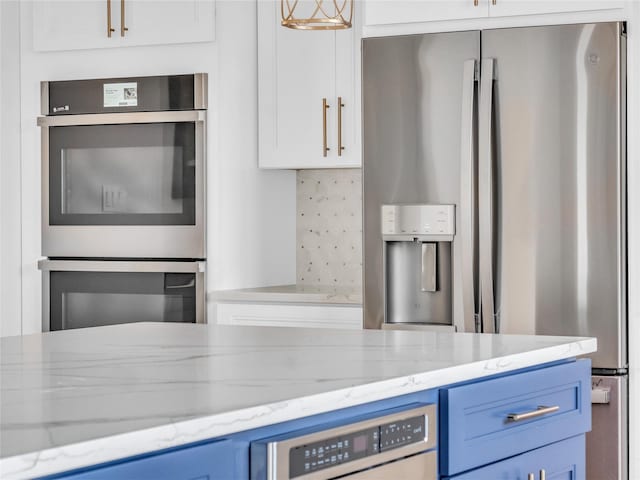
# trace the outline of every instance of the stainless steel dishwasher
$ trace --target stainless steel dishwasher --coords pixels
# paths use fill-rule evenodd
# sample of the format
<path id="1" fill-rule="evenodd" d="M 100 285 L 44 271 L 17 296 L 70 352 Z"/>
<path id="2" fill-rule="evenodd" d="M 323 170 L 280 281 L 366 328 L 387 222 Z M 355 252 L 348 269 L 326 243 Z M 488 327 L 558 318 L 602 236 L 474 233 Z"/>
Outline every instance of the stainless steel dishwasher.
<path id="1" fill-rule="evenodd" d="M 345 425 L 325 429 L 319 428 L 288 433 L 253 442 L 251 446 L 251 480 L 326 480 L 338 478 L 353 480 L 386 479 L 437 480 L 437 448 L 436 428 L 437 418 L 436 405 L 431 404 L 382 415 Z"/>

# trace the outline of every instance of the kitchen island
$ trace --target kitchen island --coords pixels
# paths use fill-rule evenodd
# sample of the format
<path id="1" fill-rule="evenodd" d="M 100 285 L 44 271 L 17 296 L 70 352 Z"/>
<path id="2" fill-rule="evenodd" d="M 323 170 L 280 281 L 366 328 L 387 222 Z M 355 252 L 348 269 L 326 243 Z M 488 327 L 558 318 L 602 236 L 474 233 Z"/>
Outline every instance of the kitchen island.
<path id="1" fill-rule="evenodd" d="M 428 391 L 438 392 L 438 388 L 569 361 L 596 350 L 595 338 L 494 335 L 390 331 L 350 331 L 144 323 L 63 331 L 1 339 L 0 476 L 4 479 L 44 476 L 227 436 L 295 420 Z"/>

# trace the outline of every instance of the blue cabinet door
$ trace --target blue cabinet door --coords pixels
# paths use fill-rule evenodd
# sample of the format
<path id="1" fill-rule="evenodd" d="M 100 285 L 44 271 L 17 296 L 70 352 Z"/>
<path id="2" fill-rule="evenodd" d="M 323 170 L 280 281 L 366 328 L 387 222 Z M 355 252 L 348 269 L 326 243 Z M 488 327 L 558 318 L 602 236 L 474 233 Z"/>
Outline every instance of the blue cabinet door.
<path id="1" fill-rule="evenodd" d="M 451 477 L 442 477 L 453 480 L 528 480 L 530 473 L 535 480 L 541 480 L 541 471 L 544 471 L 546 480 L 585 480 L 585 435 L 579 435 L 499 462 Z"/>
<path id="2" fill-rule="evenodd" d="M 223 440 L 201 445 L 155 454 L 149 456 L 111 464 L 84 471 L 57 476 L 47 477 L 48 479 L 81 480 L 181 480 L 242 480 L 234 472 L 234 453 L 231 441 Z"/>
<path id="3" fill-rule="evenodd" d="M 587 359 L 574 362 L 440 390 L 441 407 L 440 466 L 441 474 L 451 476 L 476 468 L 571 437 L 583 434 L 591 429 L 591 365 Z M 534 413 L 544 407 L 555 407 L 546 413 L 515 421 L 509 417 L 513 414 Z"/>

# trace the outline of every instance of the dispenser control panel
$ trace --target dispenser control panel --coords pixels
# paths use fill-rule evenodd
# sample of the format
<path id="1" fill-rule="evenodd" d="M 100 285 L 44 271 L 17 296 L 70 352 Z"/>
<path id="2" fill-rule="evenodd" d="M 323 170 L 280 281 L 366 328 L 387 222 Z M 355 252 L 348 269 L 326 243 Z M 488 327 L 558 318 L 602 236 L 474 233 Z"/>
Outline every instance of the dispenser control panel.
<path id="1" fill-rule="evenodd" d="M 455 233 L 455 205 L 382 205 L 382 235 L 438 235 L 453 236 Z"/>

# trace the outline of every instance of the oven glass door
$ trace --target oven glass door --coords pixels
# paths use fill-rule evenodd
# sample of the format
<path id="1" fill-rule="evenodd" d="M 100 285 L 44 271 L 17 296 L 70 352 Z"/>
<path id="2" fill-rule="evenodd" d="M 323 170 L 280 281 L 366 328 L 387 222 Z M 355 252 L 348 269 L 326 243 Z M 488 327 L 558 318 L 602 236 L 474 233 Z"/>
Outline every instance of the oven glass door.
<path id="1" fill-rule="evenodd" d="M 169 123 L 147 123 L 53 126 L 49 127 L 49 225 L 196 225 L 196 122 L 173 122 Z"/>
<path id="2" fill-rule="evenodd" d="M 137 322 L 172 322 L 195 323 L 197 318 L 196 289 L 197 273 L 125 272 L 55 271 L 51 271 L 49 276 L 50 300 L 49 308 L 50 316 L 50 330 L 59 330 Z"/>

